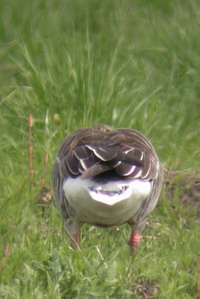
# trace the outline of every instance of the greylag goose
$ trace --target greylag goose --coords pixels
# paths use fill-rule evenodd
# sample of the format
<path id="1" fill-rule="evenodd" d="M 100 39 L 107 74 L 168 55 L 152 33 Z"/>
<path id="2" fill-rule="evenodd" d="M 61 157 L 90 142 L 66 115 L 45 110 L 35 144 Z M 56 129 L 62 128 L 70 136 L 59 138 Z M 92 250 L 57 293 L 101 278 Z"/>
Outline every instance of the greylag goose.
<path id="1" fill-rule="evenodd" d="M 133 255 L 140 242 L 140 233 L 144 227 L 147 217 L 156 206 L 162 187 L 162 168 L 160 162 L 154 149 L 150 142 L 141 134 L 135 130 L 127 129 L 114 129 L 106 125 L 94 125 L 93 127 L 80 129 L 75 132 L 66 138 L 61 146 L 53 168 L 53 186 L 56 205 L 64 219 L 66 232 L 71 238 L 71 245 L 74 249 L 79 247 L 79 235 L 80 227 L 86 223 L 92 225 L 104 227 L 119 226 L 125 223 L 129 224 L 132 230 L 129 243 Z"/>

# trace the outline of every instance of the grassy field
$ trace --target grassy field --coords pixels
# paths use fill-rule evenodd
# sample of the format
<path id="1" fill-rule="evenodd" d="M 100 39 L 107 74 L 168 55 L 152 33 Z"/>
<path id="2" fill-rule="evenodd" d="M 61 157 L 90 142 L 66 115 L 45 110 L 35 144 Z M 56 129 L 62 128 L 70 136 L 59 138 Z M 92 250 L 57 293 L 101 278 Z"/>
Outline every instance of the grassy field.
<path id="1" fill-rule="evenodd" d="M 156 148 L 164 167 L 171 170 L 189 174 L 197 173 L 200 168 L 200 42 L 199 34 L 200 18 L 200 7 L 199 0 L 184 1 L 138 0 L 100 0 L 49 1 L 1 0 L 0 7 L 0 136 L 1 143 L 0 161 L 0 298 L 28 299 L 59 298 L 142 298 L 193 299 L 198 297 L 198 271 L 200 256 L 199 211 L 191 205 L 183 205 L 181 200 L 182 188 L 176 188 L 171 199 L 163 192 L 162 201 L 152 214 L 143 233 L 141 246 L 134 258 L 130 256 L 127 243 L 129 236 L 129 227 L 125 225 L 118 230 L 113 229 L 105 230 L 85 226 L 82 231 L 82 252 L 73 252 L 69 247 L 68 241 L 62 232 L 62 220 L 53 205 L 42 208 L 37 202 L 44 170 L 44 155 L 48 152 L 49 159 L 45 181 L 46 186 L 51 186 L 51 168 L 60 144 L 65 135 L 80 127 L 90 126 L 94 123 L 105 123 L 112 126 L 135 128 L 148 136 Z M 34 182 L 30 185 L 28 151 L 29 142 L 27 120 L 30 113 L 34 116 L 33 136 Z"/>

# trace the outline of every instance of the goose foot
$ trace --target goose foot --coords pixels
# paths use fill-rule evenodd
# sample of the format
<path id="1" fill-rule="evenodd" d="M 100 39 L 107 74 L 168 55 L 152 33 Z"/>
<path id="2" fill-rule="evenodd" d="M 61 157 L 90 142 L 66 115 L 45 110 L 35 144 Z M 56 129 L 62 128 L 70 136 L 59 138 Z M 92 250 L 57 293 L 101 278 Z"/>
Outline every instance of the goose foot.
<path id="1" fill-rule="evenodd" d="M 71 236 L 70 247 L 71 249 L 75 251 L 80 251 L 80 247 L 79 236 L 77 233 L 75 233 Z"/>
<path id="2" fill-rule="evenodd" d="M 140 236 L 138 232 L 132 232 L 129 240 L 128 244 L 130 248 L 131 255 L 134 256 L 135 256 L 138 246 L 139 248 L 140 242 Z"/>

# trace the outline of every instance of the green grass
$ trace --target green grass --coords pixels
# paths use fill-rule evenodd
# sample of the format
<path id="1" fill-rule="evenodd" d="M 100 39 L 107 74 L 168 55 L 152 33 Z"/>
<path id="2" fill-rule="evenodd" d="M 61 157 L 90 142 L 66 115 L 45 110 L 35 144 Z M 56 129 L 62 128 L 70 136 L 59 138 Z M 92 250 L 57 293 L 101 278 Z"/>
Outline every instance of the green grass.
<path id="1" fill-rule="evenodd" d="M 0 4 L 0 98 L 0 138 L 1 142 L 0 161 L 0 298 L 133 298 L 132 285 L 141 281 L 155 282 L 160 288 L 159 298 L 197 298 L 197 267 L 200 246 L 199 231 L 199 222 L 192 208 L 181 206 L 177 189 L 173 207 L 164 194 L 162 202 L 150 217 L 149 224 L 144 231 L 141 246 L 135 258 L 130 257 L 126 243 L 129 236 L 129 228 L 125 226 L 118 230 L 103 230 L 86 226 L 83 229 L 82 251 L 78 254 L 69 250 L 67 240 L 62 233 L 62 221 L 54 207 L 46 207 L 44 216 L 36 201 L 43 169 L 43 161 L 45 150 L 49 155 L 46 184 L 51 185 L 51 168 L 60 144 L 65 135 L 80 127 L 90 126 L 94 123 L 105 123 L 112 126 L 135 128 L 148 136 L 155 146 L 164 166 L 170 169 L 191 172 L 198 171 L 200 166 L 200 128 L 199 124 L 200 104 L 199 16 L 200 12 L 199 0 L 184 1 L 178 0 L 163 1 L 159 0 L 139 1 L 126 0 L 118 1 L 77 0 L 71 1 L 46 1 L 2 0 Z M 29 113 L 33 114 L 35 120 L 33 130 L 34 162 L 35 179 L 33 187 L 29 185 L 28 153 L 28 129 L 27 120 Z M 4 259 L 2 253 L 5 244 L 9 244 L 9 253 Z M 54 122 L 53 114 L 60 114 L 61 124 Z M 49 124 L 45 126 L 45 117 L 48 112 Z"/>

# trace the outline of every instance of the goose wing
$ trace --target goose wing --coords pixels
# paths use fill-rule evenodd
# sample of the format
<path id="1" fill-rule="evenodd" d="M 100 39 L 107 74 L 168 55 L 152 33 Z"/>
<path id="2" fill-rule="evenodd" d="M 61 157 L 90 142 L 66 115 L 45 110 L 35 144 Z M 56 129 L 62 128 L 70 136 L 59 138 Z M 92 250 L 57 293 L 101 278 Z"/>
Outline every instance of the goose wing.
<path id="1" fill-rule="evenodd" d="M 133 178 L 151 179 L 153 180 L 157 178 L 158 158 L 151 144 L 139 133 L 133 130 L 122 129 L 114 130 L 110 129 L 105 132 L 95 128 L 81 129 L 70 136 L 66 138 L 62 145 L 55 164 L 59 169 L 61 174 L 64 179 L 68 177 L 75 177 L 80 175 L 84 178 L 88 178 L 112 169 L 115 169 L 118 175 Z"/>

